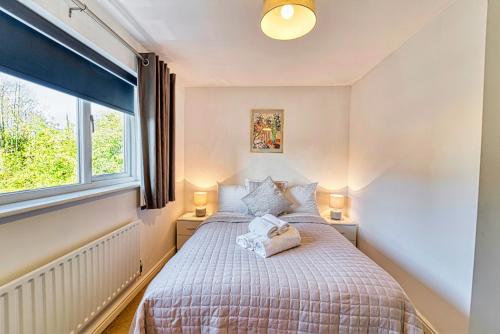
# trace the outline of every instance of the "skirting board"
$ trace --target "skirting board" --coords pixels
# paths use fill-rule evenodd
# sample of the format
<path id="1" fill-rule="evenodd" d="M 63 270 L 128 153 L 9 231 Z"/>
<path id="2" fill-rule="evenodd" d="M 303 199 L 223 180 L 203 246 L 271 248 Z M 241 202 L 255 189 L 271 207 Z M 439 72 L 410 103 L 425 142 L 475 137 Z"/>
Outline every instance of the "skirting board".
<path id="1" fill-rule="evenodd" d="M 168 260 L 174 255 L 176 251 L 175 247 L 173 247 L 159 260 L 149 272 L 144 275 L 141 275 L 134 284 L 133 284 L 118 297 L 113 303 L 108 306 L 104 312 L 85 328 L 85 333 L 99 334 L 103 332 L 134 298 L 156 275 L 163 267 Z"/>
<path id="2" fill-rule="evenodd" d="M 417 311 L 417 315 L 420 320 L 421 320 L 422 324 L 423 324 L 424 334 L 439 334 L 437 331 L 431 324 L 421 313 Z"/>

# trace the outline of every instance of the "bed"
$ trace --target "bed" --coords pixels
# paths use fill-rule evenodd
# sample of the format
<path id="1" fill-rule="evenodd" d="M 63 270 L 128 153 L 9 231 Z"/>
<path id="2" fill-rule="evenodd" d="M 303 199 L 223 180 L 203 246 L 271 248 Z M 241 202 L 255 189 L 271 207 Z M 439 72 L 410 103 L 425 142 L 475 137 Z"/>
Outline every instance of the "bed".
<path id="1" fill-rule="evenodd" d="M 263 333 L 423 333 L 422 326 L 414 308 L 399 284 L 387 273 L 357 249 L 346 239 L 319 216 L 307 214 L 297 214 L 285 215 L 280 218 L 292 223 L 300 232 L 303 241 L 300 246 L 265 259 L 236 245 L 235 240 L 238 235 L 245 233 L 252 217 L 240 214 L 220 214 L 210 217 L 184 245 L 180 251 L 169 261 L 148 287 L 136 313 L 130 333 Z"/>

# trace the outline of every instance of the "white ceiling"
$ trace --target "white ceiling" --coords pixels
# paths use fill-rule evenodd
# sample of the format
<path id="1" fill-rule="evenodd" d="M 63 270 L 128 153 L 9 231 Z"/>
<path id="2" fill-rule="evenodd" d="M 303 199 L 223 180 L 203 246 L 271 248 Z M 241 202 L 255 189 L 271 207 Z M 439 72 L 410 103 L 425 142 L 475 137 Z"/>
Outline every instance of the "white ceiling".
<path id="1" fill-rule="evenodd" d="M 291 41 L 278 41 L 267 38 L 259 29 L 262 0 L 110 0 L 101 3 L 138 40 L 147 48 L 162 55 L 183 79 L 188 86 L 209 86 L 342 85 L 351 84 L 360 78 L 400 46 L 454 0 L 316 0 L 318 22 L 312 33 L 300 39 Z"/>

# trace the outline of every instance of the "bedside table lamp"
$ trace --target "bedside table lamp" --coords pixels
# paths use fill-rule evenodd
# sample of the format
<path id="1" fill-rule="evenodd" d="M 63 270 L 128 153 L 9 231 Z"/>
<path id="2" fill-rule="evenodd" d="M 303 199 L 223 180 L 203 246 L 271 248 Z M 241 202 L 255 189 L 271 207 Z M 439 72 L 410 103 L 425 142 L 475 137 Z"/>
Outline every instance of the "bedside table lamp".
<path id="1" fill-rule="evenodd" d="M 330 214 L 330 218 L 334 220 L 341 220 L 342 218 L 342 210 L 344 209 L 345 201 L 345 197 L 344 195 L 336 194 L 330 194 L 330 199 L 329 204 L 331 209 Z"/>
<path id="2" fill-rule="evenodd" d="M 194 192 L 194 204 L 196 208 L 196 217 L 202 217 L 206 216 L 206 212 L 207 198 L 207 192 Z"/>

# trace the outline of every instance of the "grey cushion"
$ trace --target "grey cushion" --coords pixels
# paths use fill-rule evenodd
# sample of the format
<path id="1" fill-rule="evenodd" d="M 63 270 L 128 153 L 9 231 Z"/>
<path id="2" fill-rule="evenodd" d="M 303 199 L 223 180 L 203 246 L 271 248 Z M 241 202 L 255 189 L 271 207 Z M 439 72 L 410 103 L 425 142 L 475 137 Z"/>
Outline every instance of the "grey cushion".
<path id="1" fill-rule="evenodd" d="M 276 216 L 288 210 L 291 204 L 284 195 L 278 188 L 269 176 L 261 185 L 257 187 L 254 191 L 242 198 L 242 201 L 247 205 L 249 212 L 256 216 L 262 216 L 266 214 L 271 214 Z"/>

